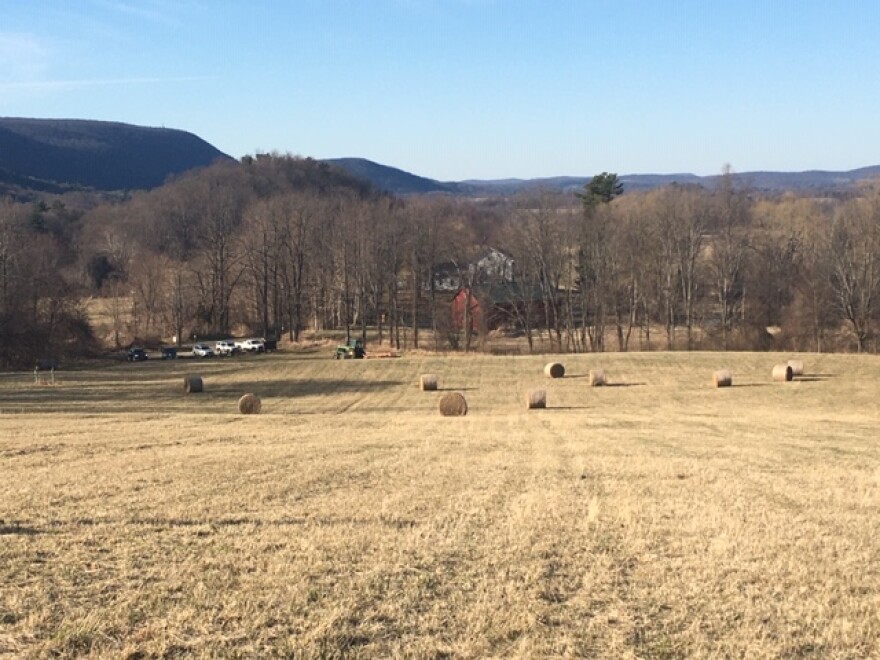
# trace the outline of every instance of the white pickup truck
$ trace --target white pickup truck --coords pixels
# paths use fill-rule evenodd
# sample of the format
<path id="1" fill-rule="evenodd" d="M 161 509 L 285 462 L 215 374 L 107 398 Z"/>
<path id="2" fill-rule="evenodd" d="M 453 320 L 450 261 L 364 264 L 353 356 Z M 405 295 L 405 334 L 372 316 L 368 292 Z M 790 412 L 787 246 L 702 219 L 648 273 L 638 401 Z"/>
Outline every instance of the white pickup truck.
<path id="1" fill-rule="evenodd" d="M 240 352 L 239 346 L 238 348 L 233 341 L 227 340 L 220 340 L 216 342 L 214 350 L 217 355 L 223 355 L 230 356 Z"/>
<path id="2" fill-rule="evenodd" d="M 239 348 L 243 352 L 252 352 L 261 353 L 265 351 L 265 341 L 261 339 L 250 338 L 252 339 L 236 340 L 234 345 Z"/>

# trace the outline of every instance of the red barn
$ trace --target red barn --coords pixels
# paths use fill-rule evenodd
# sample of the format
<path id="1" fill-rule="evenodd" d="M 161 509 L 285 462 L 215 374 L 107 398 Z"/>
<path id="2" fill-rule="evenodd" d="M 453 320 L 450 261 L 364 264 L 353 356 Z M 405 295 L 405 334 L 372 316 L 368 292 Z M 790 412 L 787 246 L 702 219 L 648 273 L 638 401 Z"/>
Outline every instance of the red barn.
<path id="1" fill-rule="evenodd" d="M 494 330 L 505 324 L 519 324 L 527 313 L 531 315 L 533 320 L 533 327 L 543 325 L 544 319 L 543 313 L 544 305 L 540 290 L 528 291 L 514 282 L 483 288 L 470 289 L 470 308 L 471 330 L 475 332 Z M 463 330 L 469 290 L 461 287 L 455 295 L 451 303 L 452 321 L 454 330 Z"/>
<path id="2" fill-rule="evenodd" d="M 461 287 L 455 295 L 451 303 L 453 329 L 460 330 L 464 329 L 469 290 Z M 483 312 L 478 295 L 475 291 L 470 290 L 470 308 L 471 330 L 477 333 L 483 326 Z"/>

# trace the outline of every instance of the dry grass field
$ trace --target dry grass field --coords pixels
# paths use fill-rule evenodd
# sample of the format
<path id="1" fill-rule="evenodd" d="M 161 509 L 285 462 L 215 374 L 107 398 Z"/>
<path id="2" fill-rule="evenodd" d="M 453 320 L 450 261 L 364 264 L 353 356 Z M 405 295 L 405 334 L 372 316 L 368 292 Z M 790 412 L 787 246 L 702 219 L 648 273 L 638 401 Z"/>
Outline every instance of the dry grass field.
<path id="1" fill-rule="evenodd" d="M 334 362 L 327 351 L 211 360 L 114 364 L 60 373 L 56 385 L 34 385 L 32 373 L 0 374 L 0 657 L 346 657 L 477 658 L 877 657 L 880 653 L 880 361 L 877 357 L 802 355 L 807 376 L 790 383 L 771 382 L 771 368 L 791 356 L 765 354 L 669 353 L 554 356 L 566 366 L 566 378 L 551 380 L 542 375 L 547 357 L 404 357 L 395 359 Z M 438 398 L 453 389 L 468 397 L 468 416 L 444 419 L 437 411 Z M 238 415 L 237 399 L 247 391 L 262 398 L 261 415 Z M 547 409 L 526 410 L 525 395 L 533 388 L 547 389 Z M 194 371 L 204 377 L 204 393 L 184 395 L 183 376 Z M 711 388 L 712 371 L 723 366 L 733 372 L 733 388 Z M 589 388 L 589 369 L 605 369 L 610 386 Z M 439 391 L 420 392 L 419 375 L 438 374 Z"/>

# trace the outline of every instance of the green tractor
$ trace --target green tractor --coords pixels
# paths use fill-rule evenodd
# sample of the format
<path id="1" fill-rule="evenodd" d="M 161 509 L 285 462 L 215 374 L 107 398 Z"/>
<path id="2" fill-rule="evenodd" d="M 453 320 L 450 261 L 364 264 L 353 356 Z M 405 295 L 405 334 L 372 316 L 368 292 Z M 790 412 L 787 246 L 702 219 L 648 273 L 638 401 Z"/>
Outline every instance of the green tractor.
<path id="1" fill-rule="evenodd" d="M 335 357 L 337 359 L 361 359 L 365 357 L 364 341 L 361 339 L 350 338 L 346 344 L 339 345 L 336 350 Z"/>

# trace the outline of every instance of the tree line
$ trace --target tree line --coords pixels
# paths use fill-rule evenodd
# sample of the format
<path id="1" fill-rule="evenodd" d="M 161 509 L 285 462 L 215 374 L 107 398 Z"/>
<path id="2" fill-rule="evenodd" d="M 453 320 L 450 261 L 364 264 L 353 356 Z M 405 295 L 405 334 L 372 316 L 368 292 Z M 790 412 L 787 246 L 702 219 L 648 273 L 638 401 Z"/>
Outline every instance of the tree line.
<path id="1" fill-rule="evenodd" d="M 9 199 L 0 203 L 0 362 L 24 366 L 38 356 L 96 352 L 140 342 L 170 342 L 247 333 L 300 340 L 305 332 L 334 330 L 400 346 L 470 350 L 486 347 L 490 328 L 455 320 L 437 272 L 451 273 L 458 284 L 476 299 L 505 284 L 506 300 L 481 300 L 484 307 L 498 302 L 504 318 L 497 332 L 521 336 L 532 350 L 587 351 L 646 349 L 700 349 L 873 350 L 880 276 L 880 190 L 872 185 L 838 196 L 762 195 L 736 185 L 728 171 L 713 190 L 677 184 L 643 193 L 624 193 L 615 174 L 600 173 L 576 195 L 538 189 L 511 199 L 468 200 L 444 196 L 395 198 L 314 160 L 265 153 L 189 173 L 154 190 L 65 206 L 65 198 L 25 205 Z M 102 300 L 111 336 L 94 338 L 86 306 L 90 300 Z M 480 259 L 490 247 L 509 259 L 509 269 L 482 269 Z"/>

